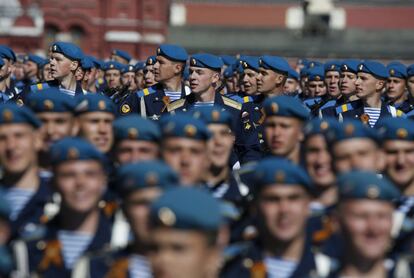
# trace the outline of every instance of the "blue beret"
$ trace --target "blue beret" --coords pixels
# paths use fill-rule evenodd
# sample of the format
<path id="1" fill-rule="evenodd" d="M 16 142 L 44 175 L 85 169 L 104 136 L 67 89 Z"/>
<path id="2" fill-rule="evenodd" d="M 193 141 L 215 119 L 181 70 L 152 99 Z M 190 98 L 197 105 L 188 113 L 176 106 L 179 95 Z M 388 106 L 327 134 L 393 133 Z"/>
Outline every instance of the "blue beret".
<path id="1" fill-rule="evenodd" d="M 288 96 L 277 96 L 273 97 L 267 98 L 263 104 L 266 116 L 279 116 L 292 117 L 297 118 L 304 121 L 308 119 L 309 115 L 309 111 L 304 107 L 301 101 L 296 98 Z"/>
<path id="2" fill-rule="evenodd" d="M 336 60 L 333 60 L 325 62 L 324 66 L 324 70 L 325 72 L 332 71 L 340 72 L 341 66 L 341 61 Z"/>
<path id="3" fill-rule="evenodd" d="M 385 177 L 379 177 L 376 173 L 364 171 L 351 171 L 344 174 L 340 175 L 337 181 L 338 189 L 339 200 L 342 201 L 348 199 L 362 199 L 379 200 L 392 202 L 399 198 L 400 194 L 399 190 Z"/>
<path id="4" fill-rule="evenodd" d="M 0 218 L 7 220 L 11 219 L 10 218 L 11 210 L 11 206 L 10 204 L 6 198 L 6 193 L 5 191 L 0 189 Z"/>
<path id="5" fill-rule="evenodd" d="M 305 68 L 305 67 L 301 69 L 300 72 L 300 77 L 307 77 L 308 75 L 308 68 Z"/>
<path id="6" fill-rule="evenodd" d="M 244 56 L 241 60 L 241 64 L 244 70 L 245 69 L 251 69 L 258 72 L 259 70 L 259 57 L 253 56 Z"/>
<path id="7" fill-rule="evenodd" d="M 103 95 L 99 94 L 94 94 L 90 93 L 90 94 L 81 95 L 75 99 L 76 101 L 76 105 L 74 110 L 77 115 L 84 113 L 93 112 L 106 112 L 110 113 L 115 114 L 116 109 L 114 104 L 111 99 Z"/>
<path id="8" fill-rule="evenodd" d="M 316 66 L 318 67 L 315 67 L 308 69 L 308 81 L 324 81 L 325 77 L 324 78 L 325 73 L 324 68 L 320 66 Z"/>
<path id="9" fill-rule="evenodd" d="M 154 226 L 169 227 L 184 230 L 217 231 L 222 223 L 222 219 L 219 201 L 212 197 L 210 193 L 197 188 L 185 187 L 179 187 L 165 191 L 163 195 L 151 205 L 150 219 Z"/>
<path id="10" fill-rule="evenodd" d="M 326 139 L 332 144 L 344 140 L 352 139 L 357 138 L 365 138 L 370 139 L 376 142 L 376 143 L 380 143 L 381 139 L 377 130 L 369 127 L 358 120 L 344 120 L 344 122 L 337 122 L 336 124 L 332 124 L 326 134 Z"/>
<path id="11" fill-rule="evenodd" d="M 157 187 L 164 189 L 166 189 L 179 184 L 179 176 L 173 169 L 164 162 L 159 160 L 150 160 L 148 161 L 144 161 L 122 165 L 116 171 L 116 182 L 117 190 L 123 197 L 134 191 L 146 188 Z"/>
<path id="12" fill-rule="evenodd" d="M 89 70 L 97 66 L 95 64 L 93 61 L 90 57 L 91 56 L 84 56 L 82 59 L 80 64 L 82 69 L 87 70 Z"/>
<path id="13" fill-rule="evenodd" d="M 0 45 L 0 57 L 3 58 L 10 60 L 14 62 L 16 61 L 16 56 L 13 50 L 9 47 L 5 45 Z"/>
<path id="14" fill-rule="evenodd" d="M 359 60 L 353 59 L 346 59 L 348 60 L 344 60 L 341 65 L 341 72 L 350 72 L 356 74 L 358 71 L 358 67 L 361 62 Z"/>
<path id="15" fill-rule="evenodd" d="M 361 72 L 368 73 L 379 79 L 387 79 L 389 76 L 387 69 L 382 63 L 375 61 L 367 60 L 358 65 L 358 72 Z"/>
<path id="16" fill-rule="evenodd" d="M 394 117 L 387 117 L 379 122 L 380 128 L 380 133 L 383 140 L 403 140 L 414 141 L 414 120 L 410 119 L 406 119 L 401 117 L 392 118 Z"/>
<path id="17" fill-rule="evenodd" d="M 149 56 L 146 60 L 145 64 L 147 65 L 145 66 L 153 65 L 155 64 L 157 60 L 156 61 L 156 56 Z"/>
<path id="18" fill-rule="evenodd" d="M 228 126 L 232 129 L 233 121 L 231 114 L 228 111 L 224 110 L 219 106 L 214 106 L 212 107 L 201 107 L 195 108 L 191 111 L 193 116 L 194 117 L 202 120 L 207 124 L 223 124 Z"/>
<path id="19" fill-rule="evenodd" d="M 414 76 L 414 64 L 413 64 L 407 67 L 407 77 L 409 77 Z"/>
<path id="20" fill-rule="evenodd" d="M 135 66 L 135 71 L 143 70 L 145 67 L 145 62 L 140 61 L 136 63 Z"/>
<path id="21" fill-rule="evenodd" d="M 62 92 L 57 87 L 51 87 L 36 93 L 31 93 L 27 98 L 26 104 L 30 109 L 36 113 L 49 112 L 69 112 L 73 113 L 74 108 L 75 104 L 74 99 L 67 94 Z"/>
<path id="22" fill-rule="evenodd" d="M 187 114 L 182 113 L 174 115 L 169 115 L 161 119 L 160 123 L 161 127 L 162 136 L 163 138 L 170 137 L 181 137 L 198 140 L 208 140 L 210 137 L 210 133 L 208 130 L 206 124 L 202 120 L 194 118 Z"/>
<path id="23" fill-rule="evenodd" d="M 387 65 L 387 69 L 389 74 L 389 77 L 394 77 L 402 79 L 406 79 L 407 77 L 407 67 L 403 64 L 398 62 L 394 62 Z"/>
<path id="24" fill-rule="evenodd" d="M 114 136 L 117 141 L 126 139 L 143 141 L 158 142 L 161 138 L 161 132 L 159 126 L 154 122 L 148 119 L 143 118 L 137 115 L 128 115 L 126 116 L 120 117 L 113 122 Z"/>
<path id="25" fill-rule="evenodd" d="M 271 157 L 259 161 L 255 167 L 255 170 L 253 178 L 256 192 L 260 192 L 264 187 L 271 185 L 279 184 L 288 185 L 298 185 L 302 186 L 310 192 L 312 191 L 312 184 L 310 179 L 306 172 L 303 168 L 284 158 Z"/>
<path id="26" fill-rule="evenodd" d="M 306 66 L 309 70 L 309 68 L 317 67 L 321 66 L 322 68 L 324 65 L 324 64 L 318 61 L 314 61 L 310 60 L 310 62 L 309 60 Z"/>
<path id="27" fill-rule="evenodd" d="M 237 61 L 237 60 L 234 56 L 226 55 L 221 55 L 220 57 L 225 65 L 230 66 L 236 63 Z"/>
<path id="28" fill-rule="evenodd" d="M 223 75 L 225 78 L 229 78 L 233 76 L 234 75 L 234 71 L 232 66 L 228 66 L 224 71 Z"/>
<path id="29" fill-rule="evenodd" d="M 290 68 L 288 72 L 288 78 L 294 79 L 298 81 L 299 81 L 299 75 L 296 70 L 295 70 L 292 68 Z"/>
<path id="30" fill-rule="evenodd" d="M 272 56 L 264 55 L 266 56 L 261 56 L 259 59 L 259 66 L 268 69 L 279 72 L 283 74 L 287 74 L 290 68 L 290 66 L 286 60 L 284 58 L 276 56 Z"/>
<path id="31" fill-rule="evenodd" d="M 100 60 L 93 56 L 89 55 L 85 57 L 87 57 L 90 61 L 91 60 L 95 68 L 100 68 L 101 70 L 104 66 L 104 63 Z"/>
<path id="32" fill-rule="evenodd" d="M 336 125 L 337 121 L 336 121 L 332 119 L 323 119 L 315 118 L 307 122 L 304 128 L 304 132 L 306 136 L 307 137 L 318 134 L 326 134 L 326 132 L 334 126 Z"/>
<path id="33" fill-rule="evenodd" d="M 168 44 L 164 44 L 157 48 L 157 55 L 159 55 L 165 57 L 170 60 L 182 62 L 186 62 L 188 55 L 186 51 L 183 47 L 176 45 Z"/>
<path id="34" fill-rule="evenodd" d="M 135 73 L 136 69 L 134 65 L 124 65 L 122 68 L 121 73 L 123 74 L 128 72 L 132 72 Z"/>
<path id="35" fill-rule="evenodd" d="M 308 59 L 304 58 L 299 58 L 297 62 L 297 65 L 302 65 L 306 67 L 307 67 L 308 62 L 309 63 Z"/>
<path id="36" fill-rule="evenodd" d="M 194 67 L 207 68 L 208 68 L 215 71 L 221 71 L 223 64 L 222 60 L 217 56 L 210 54 L 204 53 L 200 53 L 202 54 L 196 54 L 190 57 L 190 66 Z"/>
<path id="37" fill-rule="evenodd" d="M 13 103 L 5 103 L 0 105 L 0 125 L 5 124 L 25 123 L 30 125 L 37 129 L 41 126 L 41 122 L 37 118 L 35 114 L 28 108 L 24 106 L 19 106 Z"/>
<path id="38" fill-rule="evenodd" d="M 87 141 L 83 139 L 76 137 L 67 137 L 58 141 L 51 146 L 50 152 L 51 164 L 54 165 L 67 161 L 74 160 L 96 160 L 104 164 L 106 161 L 104 154 L 99 151 L 96 147 Z"/>
<path id="39" fill-rule="evenodd" d="M 112 55 L 115 55 L 120 57 L 128 61 L 129 62 L 132 58 L 128 52 L 122 50 L 116 49 L 112 51 Z"/>
<path id="40" fill-rule="evenodd" d="M 109 61 L 105 63 L 104 68 L 103 70 L 105 71 L 109 70 L 113 70 L 113 69 L 121 71 L 123 69 L 124 65 L 116 61 Z"/>
<path id="41" fill-rule="evenodd" d="M 60 53 L 62 54 L 71 60 L 75 60 L 80 61 L 83 57 L 84 56 L 82 50 L 76 45 L 72 43 L 68 42 L 55 42 L 51 47 L 51 51 L 56 53 Z"/>
<path id="42" fill-rule="evenodd" d="M 37 55 L 31 54 L 29 54 L 25 56 L 25 61 L 31 61 L 37 65 L 39 66 L 37 67 L 41 67 L 41 65 L 43 65 L 45 59 Z"/>

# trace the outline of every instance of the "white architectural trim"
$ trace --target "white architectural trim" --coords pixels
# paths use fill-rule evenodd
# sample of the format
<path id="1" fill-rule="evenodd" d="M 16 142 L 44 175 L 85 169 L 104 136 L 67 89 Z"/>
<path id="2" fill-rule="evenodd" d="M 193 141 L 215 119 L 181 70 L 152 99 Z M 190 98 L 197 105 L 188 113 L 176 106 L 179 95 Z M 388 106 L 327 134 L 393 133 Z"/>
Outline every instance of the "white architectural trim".
<path id="1" fill-rule="evenodd" d="M 142 36 L 139 32 L 131 31 L 109 31 L 107 32 L 106 32 L 104 37 L 106 41 L 113 42 L 122 42 L 137 43 L 142 41 Z"/>

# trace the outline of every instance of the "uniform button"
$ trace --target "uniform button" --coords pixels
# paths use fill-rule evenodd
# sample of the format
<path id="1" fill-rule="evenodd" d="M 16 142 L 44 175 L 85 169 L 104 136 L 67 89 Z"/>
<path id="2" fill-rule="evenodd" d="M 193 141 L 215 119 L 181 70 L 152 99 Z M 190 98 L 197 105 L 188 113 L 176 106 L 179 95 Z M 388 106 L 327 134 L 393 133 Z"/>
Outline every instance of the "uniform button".
<path id="1" fill-rule="evenodd" d="M 45 241 L 41 240 L 43 241 L 39 241 L 36 245 L 36 247 L 40 250 L 44 250 L 46 246 L 46 245 Z"/>
<path id="2" fill-rule="evenodd" d="M 247 258 L 243 260 L 243 265 L 245 268 L 249 268 L 253 267 L 254 264 L 252 259 L 248 258 Z"/>

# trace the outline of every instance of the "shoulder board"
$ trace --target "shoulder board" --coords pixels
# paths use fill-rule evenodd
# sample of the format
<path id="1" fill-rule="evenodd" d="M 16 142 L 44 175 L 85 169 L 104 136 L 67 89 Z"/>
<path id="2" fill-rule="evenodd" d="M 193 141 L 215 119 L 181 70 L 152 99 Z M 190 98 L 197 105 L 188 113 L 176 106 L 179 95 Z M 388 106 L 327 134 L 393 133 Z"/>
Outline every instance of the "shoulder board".
<path id="1" fill-rule="evenodd" d="M 141 97 L 146 96 L 155 92 L 156 92 L 156 88 L 155 90 L 152 86 L 147 88 L 146 88 L 137 92 L 138 97 Z"/>
<path id="2" fill-rule="evenodd" d="M 41 91 L 42 90 L 50 87 L 48 83 L 38 83 L 30 86 L 30 91 L 33 92 Z"/>
<path id="3" fill-rule="evenodd" d="M 321 98 L 319 97 L 315 97 L 313 98 L 307 99 L 303 101 L 304 104 L 308 106 L 312 106 L 321 101 Z"/>
<path id="4" fill-rule="evenodd" d="M 181 107 L 185 104 L 185 99 L 180 99 L 178 100 L 177 100 L 167 105 L 167 111 L 170 112 L 177 109 Z"/>
<path id="5" fill-rule="evenodd" d="M 336 100 L 330 100 L 324 104 L 321 108 L 322 109 L 323 109 L 335 106 L 336 104 Z"/>
<path id="6" fill-rule="evenodd" d="M 398 109 L 397 110 L 397 117 L 406 117 L 406 115 L 402 110 Z"/>
<path id="7" fill-rule="evenodd" d="M 238 110 L 241 110 L 242 106 L 242 104 L 234 100 L 224 96 L 222 96 L 223 101 L 225 105 L 232 107 Z"/>
<path id="8" fill-rule="evenodd" d="M 346 103 L 342 105 L 336 107 L 336 109 L 335 109 L 337 114 L 338 114 L 349 111 L 353 110 L 354 108 L 351 103 Z"/>

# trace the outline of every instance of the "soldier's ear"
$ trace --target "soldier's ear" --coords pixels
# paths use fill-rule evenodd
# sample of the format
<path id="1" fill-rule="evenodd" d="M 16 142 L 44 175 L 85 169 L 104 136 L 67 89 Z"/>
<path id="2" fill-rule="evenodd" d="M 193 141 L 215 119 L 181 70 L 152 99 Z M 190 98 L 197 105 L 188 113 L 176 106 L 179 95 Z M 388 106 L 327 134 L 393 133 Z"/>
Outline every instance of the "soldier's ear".
<path id="1" fill-rule="evenodd" d="M 79 62 L 77 61 L 71 61 L 70 68 L 71 72 L 72 71 L 78 70 L 77 69 L 79 66 Z"/>
<path id="2" fill-rule="evenodd" d="M 385 80 L 378 80 L 376 83 L 376 90 L 378 91 L 382 90 L 385 86 L 386 82 Z"/>
<path id="3" fill-rule="evenodd" d="M 275 79 L 275 83 L 280 86 L 281 85 L 283 85 L 284 80 L 284 76 L 280 74 L 276 74 Z"/>
<path id="4" fill-rule="evenodd" d="M 174 66 L 174 70 L 176 74 L 182 74 L 182 73 L 184 70 L 184 64 L 182 63 L 175 63 Z"/>
<path id="5" fill-rule="evenodd" d="M 212 82 L 213 84 L 217 84 L 220 80 L 220 76 L 218 72 L 214 72 L 212 76 Z"/>

